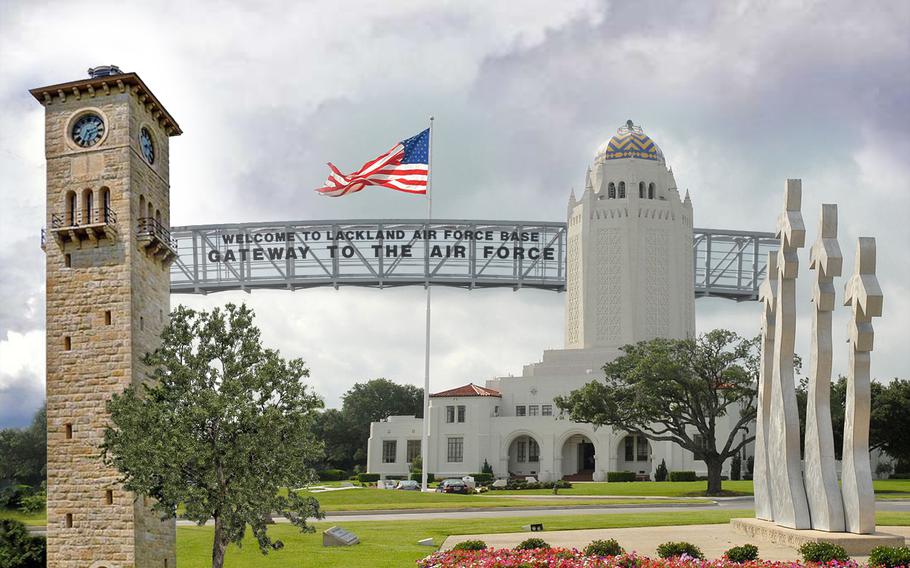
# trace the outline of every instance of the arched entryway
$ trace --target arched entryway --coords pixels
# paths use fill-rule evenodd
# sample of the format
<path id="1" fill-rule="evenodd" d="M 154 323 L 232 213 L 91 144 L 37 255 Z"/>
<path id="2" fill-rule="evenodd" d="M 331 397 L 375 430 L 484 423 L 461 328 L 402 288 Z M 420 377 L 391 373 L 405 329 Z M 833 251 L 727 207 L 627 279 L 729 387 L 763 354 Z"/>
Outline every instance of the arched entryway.
<path id="1" fill-rule="evenodd" d="M 628 434 L 619 441 L 617 449 L 617 471 L 630 471 L 640 475 L 650 475 L 652 470 L 651 463 L 651 449 L 650 444 L 646 437 L 638 434 Z"/>
<path id="2" fill-rule="evenodd" d="M 596 468 L 595 446 L 592 440 L 583 434 L 575 434 L 566 438 L 561 447 L 560 451 L 562 467 L 562 478 L 571 481 L 591 481 Z"/>
<path id="3" fill-rule="evenodd" d="M 541 470 L 540 446 L 540 442 L 531 435 L 522 434 L 515 437 L 508 446 L 508 470 L 511 477 L 537 476 Z"/>

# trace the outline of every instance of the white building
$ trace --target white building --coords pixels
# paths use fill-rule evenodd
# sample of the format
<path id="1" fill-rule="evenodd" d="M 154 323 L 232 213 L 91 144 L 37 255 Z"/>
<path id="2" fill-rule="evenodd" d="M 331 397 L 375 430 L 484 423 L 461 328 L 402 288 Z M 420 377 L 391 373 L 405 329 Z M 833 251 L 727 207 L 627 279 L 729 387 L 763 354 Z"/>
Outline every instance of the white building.
<path id="1" fill-rule="evenodd" d="M 639 436 L 557 419 L 553 399 L 602 376 L 602 365 L 620 355 L 619 346 L 657 337 L 684 338 L 695 335 L 693 275 L 693 210 L 688 194 L 681 199 L 673 174 L 658 146 L 629 120 L 611 139 L 598 148 L 593 165 L 586 174 L 585 189 L 579 200 L 572 193 L 568 206 L 567 276 L 565 349 L 544 351 L 542 361 L 525 366 L 521 376 L 490 379 L 483 388 L 474 384 L 430 395 L 428 473 L 450 476 L 479 472 L 486 459 L 497 477 L 533 475 L 544 481 L 562 478 L 604 480 L 608 471 L 631 471 L 651 477 L 663 458 L 670 470 L 693 470 L 706 475 L 706 465 L 672 442 L 653 443 Z M 394 416 L 371 425 L 368 453 L 368 471 L 386 476 L 407 474 L 410 461 L 419 454 L 423 420 L 410 416 Z M 717 439 L 725 439 L 729 432 L 720 418 Z"/>

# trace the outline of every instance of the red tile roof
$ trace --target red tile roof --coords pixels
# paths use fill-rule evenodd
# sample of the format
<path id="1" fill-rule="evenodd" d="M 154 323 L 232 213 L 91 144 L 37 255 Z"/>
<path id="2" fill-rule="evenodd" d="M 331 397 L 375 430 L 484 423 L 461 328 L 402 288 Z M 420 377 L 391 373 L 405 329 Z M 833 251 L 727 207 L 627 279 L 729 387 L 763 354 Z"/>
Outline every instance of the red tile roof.
<path id="1" fill-rule="evenodd" d="M 472 383 L 468 383 L 470 384 L 441 392 L 430 394 L 431 397 L 484 397 L 488 396 L 497 397 L 501 397 L 501 393 L 498 391 L 479 386 Z"/>

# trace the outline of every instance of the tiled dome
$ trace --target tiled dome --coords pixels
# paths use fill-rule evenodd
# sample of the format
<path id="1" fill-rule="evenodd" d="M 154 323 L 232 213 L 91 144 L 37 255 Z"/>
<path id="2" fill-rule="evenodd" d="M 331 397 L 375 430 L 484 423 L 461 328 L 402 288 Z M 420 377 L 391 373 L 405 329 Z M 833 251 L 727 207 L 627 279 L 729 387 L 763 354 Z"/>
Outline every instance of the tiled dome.
<path id="1" fill-rule="evenodd" d="M 664 156 L 659 147 L 642 131 L 641 127 L 628 120 L 625 125 L 619 128 L 613 137 L 598 148 L 597 155 L 605 160 L 610 160 L 628 158 L 634 158 L 664 162 Z"/>

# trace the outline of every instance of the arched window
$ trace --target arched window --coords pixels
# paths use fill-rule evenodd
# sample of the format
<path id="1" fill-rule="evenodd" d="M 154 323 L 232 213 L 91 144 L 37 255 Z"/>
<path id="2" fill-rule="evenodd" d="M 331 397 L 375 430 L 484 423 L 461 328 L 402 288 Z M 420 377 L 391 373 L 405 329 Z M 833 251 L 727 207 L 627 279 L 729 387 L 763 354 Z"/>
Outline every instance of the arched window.
<path id="1" fill-rule="evenodd" d="M 655 185 L 653 182 L 649 184 L 648 189 L 648 199 L 654 199 L 655 195 Z"/>
<path id="2" fill-rule="evenodd" d="M 643 182 L 639 182 L 639 198 L 642 199 L 645 197 L 645 183 Z"/>
<path id="3" fill-rule="evenodd" d="M 154 209 L 152 204 L 149 200 L 147 207 L 147 212 L 146 217 L 150 219 L 154 218 L 153 213 Z"/>
<path id="4" fill-rule="evenodd" d="M 161 214 L 160 210 L 156 210 L 155 215 L 155 219 L 159 226 L 160 224 L 161 226 Z"/>
<path id="5" fill-rule="evenodd" d="M 94 192 L 90 189 L 84 189 L 82 196 L 82 223 L 87 224 L 91 224 L 94 220 Z"/>
<path id="6" fill-rule="evenodd" d="M 625 182 L 620 181 L 622 182 L 619 182 L 619 193 L 618 197 L 623 200 L 626 196 L 626 187 Z"/>
<path id="7" fill-rule="evenodd" d="M 613 182 L 610 182 L 608 186 L 608 199 L 615 199 L 616 197 L 616 190 L 615 186 Z"/>
<path id="8" fill-rule="evenodd" d="M 101 212 L 103 220 L 106 223 L 110 221 L 111 200 L 110 191 L 108 187 L 101 187 Z"/>
<path id="9" fill-rule="evenodd" d="M 76 194 L 73 190 L 66 193 L 65 204 L 65 222 L 68 226 L 72 226 L 76 224 L 77 200 Z"/>
<path id="10" fill-rule="evenodd" d="M 139 205 L 138 218 L 142 218 L 144 216 L 145 212 L 146 205 L 145 204 L 145 197 L 141 195 L 140 196 Z"/>

